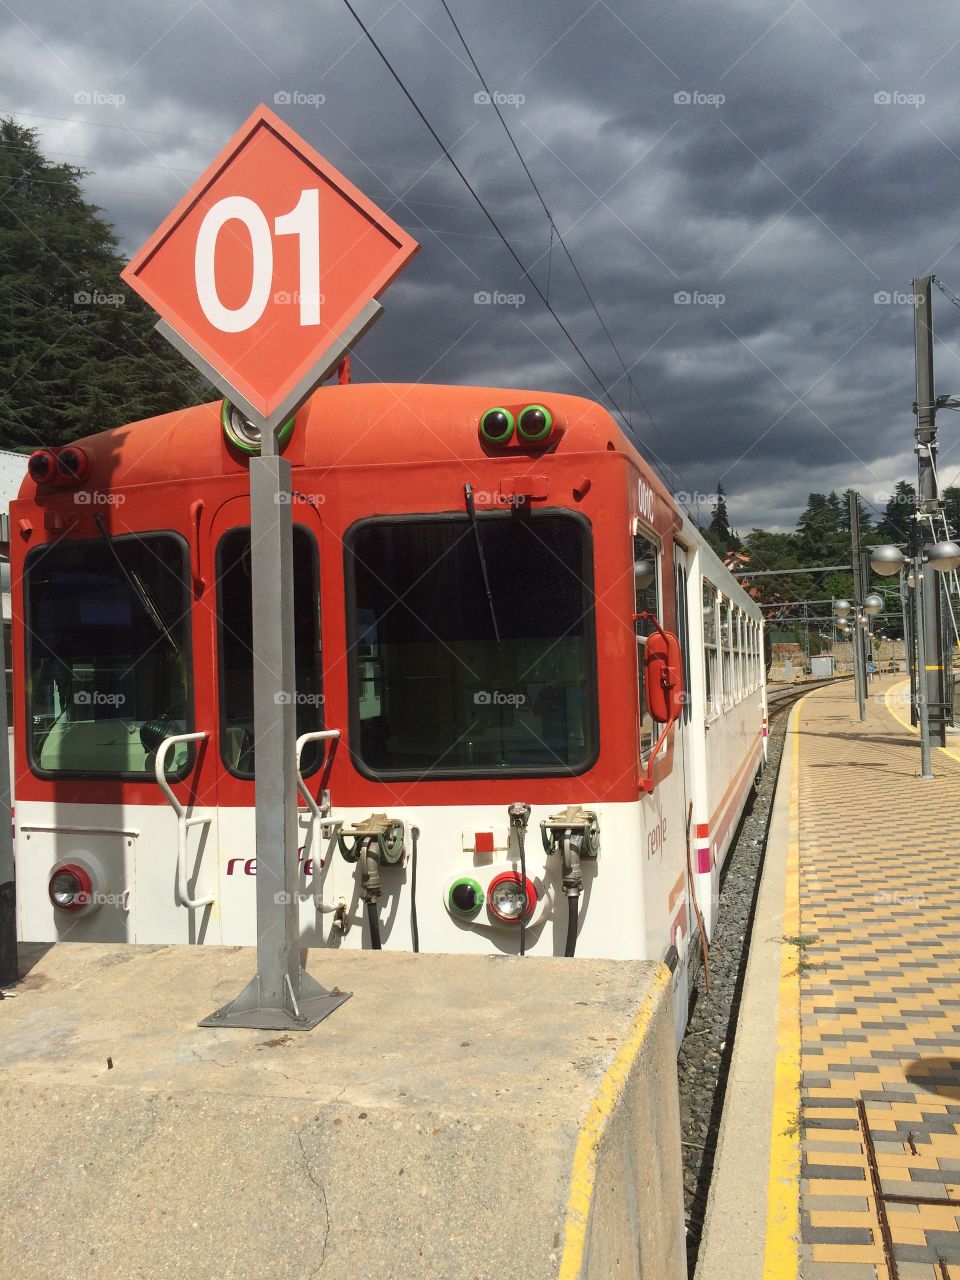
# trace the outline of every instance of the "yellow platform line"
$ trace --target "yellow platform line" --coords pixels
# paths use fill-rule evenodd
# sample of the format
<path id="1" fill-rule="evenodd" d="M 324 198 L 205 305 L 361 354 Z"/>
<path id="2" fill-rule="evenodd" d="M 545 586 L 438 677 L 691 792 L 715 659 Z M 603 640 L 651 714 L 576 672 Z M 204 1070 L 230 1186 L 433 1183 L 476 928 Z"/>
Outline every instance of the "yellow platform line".
<path id="1" fill-rule="evenodd" d="M 570 1189 L 565 1217 L 563 1250 L 557 1280 L 578 1280 L 581 1274 L 596 1176 L 597 1149 L 604 1130 L 622 1093 L 665 989 L 670 986 L 672 975 L 666 965 L 661 964 L 627 1035 L 604 1076 L 580 1130 L 574 1155 Z"/>
<path id="2" fill-rule="evenodd" d="M 887 711 L 905 728 L 919 738 L 919 729 L 911 724 L 909 718 L 904 718 L 895 707 L 893 701 L 895 694 L 898 699 L 903 689 L 909 688 L 909 680 L 890 687 L 884 694 L 884 705 Z M 960 762 L 960 754 L 954 749 L 934 744 L 935 749 L 942 752 L 954 760 Z"/>
<path id="3" fill-rule="evenodd" d="M 773 1100 L 763 1280 L 796 1280 L 799 1262 L 800 1198 L 800 1089 L 801 1051 L 799 949 L 784 943 L 781 948 Z M 799 713 L 807 695 L 799 700 L 791 716 L 793 728 L 792 773 L 788 815 L 789 824 L 783 926 L 783 938 L 800 936 L 799 888 Z"/>

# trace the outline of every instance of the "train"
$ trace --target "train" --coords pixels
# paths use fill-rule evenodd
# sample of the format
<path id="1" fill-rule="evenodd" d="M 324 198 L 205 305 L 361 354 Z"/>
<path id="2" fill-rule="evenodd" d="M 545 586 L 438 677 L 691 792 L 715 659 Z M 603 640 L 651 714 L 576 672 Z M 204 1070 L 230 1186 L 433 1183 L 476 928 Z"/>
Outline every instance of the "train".
<path id="1" fill-rule="evenodd" d="M 299 915 L 302 946 L 662 960 L 671 966 L 679 1036 L 697 952 L 715 929 L 721 871 L 767 751 L 762 614 L 607 410 L 587 397 L 488 386 L 346 383 L 319 388 L 279 433 L 291 469 L 296 687 L 297 781 L 300 796 Z M 33 455 L 10 515 L 14 702 L 15 841 L 19 932 L 23 940 L 251 945 L 256 941 L 253 678 L 249 465 L 260 449 L 257 429 L 225 400 L 108 430 Z"/>

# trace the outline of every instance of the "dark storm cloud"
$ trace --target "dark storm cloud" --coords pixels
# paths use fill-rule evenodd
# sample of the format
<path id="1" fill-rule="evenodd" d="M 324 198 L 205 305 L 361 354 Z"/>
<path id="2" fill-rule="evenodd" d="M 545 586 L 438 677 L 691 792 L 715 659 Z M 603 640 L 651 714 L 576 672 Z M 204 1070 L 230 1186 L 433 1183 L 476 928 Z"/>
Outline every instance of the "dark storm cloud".
<path id="1" fill-rule="evenodd" d="M 931 269 L 960 288 L 960 114 L 952 70 L 960 40 L 960 13 L 949 3 L 810 2 L 631 5 L 624 0 L 563 0 L 545 7 L 508 0 L 448 0 L 494 90 L 513 97 L 504 113 L 653 417 L 647 418 L 563 255 L 550 241 L 548 223 L 490 107 L 474 102 L 479 84 L 438 0 L 360 1 L 360 11 L 543 290 L 550 280 L 550 299 L 680 491 L 710 495 L 722 477 L 735 525 L 790 526 L 810 490 L 858 485 L 872 502 L 913 471 L 910 279 Z M 230 0 L 65 5 L 15 2 L 2 15 L 8 72 L 2 106 L 37 127 L 48 153 L 89 167 L 88 191 L 115 225 L 127 251 L 137 247 L 257 102 L 283 92 L 313 97 L 278 107 L 288 121 L 422 242 L 422 253 L 387 294 L 387 315 L 357 351 L 360 376 L 539 386 L 597 396 L 600 390 L 338 0 L 253 6 Z M 939 293 L 936 299 L 938 389 L 960 389 L 960 316 Z M 952 415 L 942 422 L 945 481 L 960 467 Z M 524 294 L 517 305 L 476 304 L 476 293 Z"/>

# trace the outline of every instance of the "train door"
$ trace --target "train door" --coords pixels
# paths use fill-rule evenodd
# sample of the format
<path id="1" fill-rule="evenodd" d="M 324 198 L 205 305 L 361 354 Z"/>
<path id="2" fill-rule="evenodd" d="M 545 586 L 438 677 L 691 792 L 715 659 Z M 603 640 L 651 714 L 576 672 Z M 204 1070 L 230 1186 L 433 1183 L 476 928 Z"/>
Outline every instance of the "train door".
<path id="1" fill-rule="evenodd" d="M 675 630 L 680 643 L 682 666 L 683 706 L 675 727 L 675 771 L 679 773 L 678 797 L 683 801 L 679 807 L 680 841 L 683 856 L 682 875 L 682 889 L 676 901 L 671 929 L 679 960 L 675 1008 L 677 1041 L 681 1040 L 686 1025 L 689 991 L 691 980 L 691 946 L 697 926 L 693 898 L 694 887 L 691 882 L 690 855 L 693 839 L 691 803 L 693 796 L 692 778 L 691 685 L 689 609 L 687 567 L 687 551 L 681 543 L 675 541 L 673 566 L 675 603 Z"/>
<path id="2" fill-rule="evenodd" d="M 647 641 L 655 629 L 647 614 L 657 619 L 664 628 L 674 631 L 678 614 L 674 602 L 675 568 L 671 545 L 638 528 L 634 535 L 635 592 L 639 654 L 640 777 L 649 776 L 651 787 L 641 789 L 640 810 L 644 876 L 645 950 L 649 957 L 663 960 L 671 970 L 676 1024 L 681 1029 L 686 1022 L 687 980 L 686 958 L 688 934 L 683 820 L 685 799 L 683 726 L 681 717 L 664 737 L 664 724 L 654 718 L 647 703 L 644 666 Z"/>
<path id="3" fill-rule="evenodd" d="M 256 941 L 255 878 L 256 874 L 253 683 L 253 611 L 248 498 L 229 499 L 216 513 L 211 532 L 216 581 L 216 659 L 217 749 L 219 753 L 219 873 L 223 942 L 249 946 Z M 324 730 L 324 703 L 321 652 L 319 553 L 322 525 L 316 500 L 293 493 L 293 537 L 295 688 L 280 693 L 296 703 L 297 737 Z M 304 946 L 318 943 L 313 895 L 329 859 L 320 851 L 321 824 L 313 811 L 301 806 L 299 839 L 301 916 Z M 324 740 L 302 742 L 298 762 L 305 786 L 315 802 L 321 799 L 329 753 Z"/>

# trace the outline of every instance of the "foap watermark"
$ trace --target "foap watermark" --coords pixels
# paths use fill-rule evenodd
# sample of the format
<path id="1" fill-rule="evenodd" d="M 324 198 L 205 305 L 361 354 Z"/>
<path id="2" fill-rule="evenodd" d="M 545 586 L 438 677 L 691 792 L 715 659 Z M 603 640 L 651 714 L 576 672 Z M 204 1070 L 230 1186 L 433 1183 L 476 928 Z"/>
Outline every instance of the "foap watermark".
<path id="1" fill-rule="evenodd" d="M 82 290 L 76 292 L 73 296 L 74 305 L 83 306 L 105 305 L 118 307 L 125 304 L 126 298 L 125 293 L 109 293 L 99 290 Z"/>
<path id="2" fill-rule="evenodd" d="M 675 305 L 686 305 L 705 306 L 717 308 L 725 304 L 726 299 L 723 293 L 706 293 L 698 291 L 690 291 L 682 290 L 675 292 L 673 300 Z"/>
<path id="3" fill-rule="evenodd" d="M 517 308 L 524 305 L 527 297 L 522 293 L 509 293 L 497 290 L 490 291 L 481 290 L 474 293 L 473 300 L 475 305 L 511 306 Z"/>
<path id="4" fill-rule="evenodd" d="M 278 305 L 315 306 L 323 305 L 326 297 L 322 294 L 306 293 L 302 294 L 298 291 L 290 291 L 280 290 L 273 293 L 273 302 Z"/>
<path id="5" fill-rule="evenodd" d="M 75 705 L 85 707 L 112 707 L 119 708 L 125 704 L 126 698 L 124 694 L 91 689 L 75 691 L 73 700 Z"/>
<path id="6" fill-rule="evenodd" d="M 690 91 L 682 90 L 674 93 L 673 100 L 675 105 L 709 106 L 716 109 L 723 105 L 726 101 L 726 96 L 721 93 L 706 93 L 699 91 Z"/>
<path id="7" fill-rule="evenodd" d="M 119 907 L 124 910 L 128 910 L 128 903 L 130 892 L 129 888 L 118 893 L 95 890 L 87 895 L 78 895 L 78 900 L 83 897 L 85 905 Z"/>
<path id="8" fill-rule="evenodd" d="M 122 493 L 117 493 L 93 490 L 85 491 L 81 490 L 74 493 L 73 498 L 75 505 L 105 506 L 120 507 L 126 502 L 126 495 Z"/>
<path id="9" fill-rule="evenodd" d="M 720 496 L 716 493 L 705 493 L 698 491 L 679 491 L 674 495 L 677 503 L 687 508 L 696 507 L 712 506 L 717 504 Z"/>
<path id="10" fill-rule="evenodd" d="M 891 707 L 896 706 L 908 708 L 912 705 L 920 706 L 928 702 L 924 690 L 919 689 L 912 694 L 907 689 L 895 692 L 889 691 L 885 693 L 876 693 L 872 695 L 872 701 L 878 705 Z"/>
<path id="11" fill-rule="evenodd" d="M 474 490 L 473 494 L 476 506 L 481 507 L 492 507 L 519 508 L 525 506 L 529 501 L 529 495 L 520 493 L 502 493 L 498 491 Z"/>
<path id="12" fill-rule="evenodd" d="M 926 895 L 919 893 L 902 893 L 879 890 L 874 895 L 874 903 L 878 905 L 920 905 L 926 901 Z"/>
<path id="13" fill-rule="evenodd" d="M 298 691 L 294 693 L 281 690 L 274 695 L 274 704 L 279 705 L 289 705 L 319 707 L 323 705 L 325 700 L 323 693 L 305 693 Z"/>
<path id="14" fill-rule="evenodd" d="M 918 304 L 923 305 L 924 299 L 922 295 L 895 291 L 877 291 L 872 298 L 875 305 L 907 305 L 914 306 Z"/>
<path id="15" fill-rule="evenodd" d="M 490 105 L 503 106 L 518 108 L 526 103 L 526 96 L 522 93 L 507 93 L 499 91 L 479 91 L 473 95 L 474 104 L 486 106 Z"/>
<path id="16" fill-rule="evenodd" d="M 915 109 L 925 104 L 926 96 L 921 93 L 907 93 L 894 90 L 892 91 L 878 91 L 873 94 L 873 101 L 875 105 L 909 106 Z"/>
<path id="17" fill-rule="evenodd" d="M 499 706 L 520 707 L 526 704 L 527 700 L 526 695 L 522 693 L 502 691 L 498 689 L 492 690 L 478 690 L 474 692 L 473 701 L 475 706 Z"/>
<path id="18" fill-rule="evenodd" d="M 325 94 L 321 93 L 296 90 L 281 90 L 274 93 L 274 105 L 310 106 L 316 109 L 325 104 L 326 100 Z"/>
<path id="19" fill-rule="evenodd" d="M 80 90 L 73 95 L 74 104 L 81 106 L 91 105 L 96 106 L 110 106 L 116 108 L 123 106 L 127 100 L 125 94 L 115 93 L 109 93 L 98 90 Z"/>
<path id="20" fill-rule="evenodd" d="M 305 494 L 297 491 L 293 491 L 289 493 L 277 493 L 274 497 L 275 505 L 295 505 L 302 504 L 313 507 L 323 505 L 326 500 L 325 495 L 320 493 Z"/>

